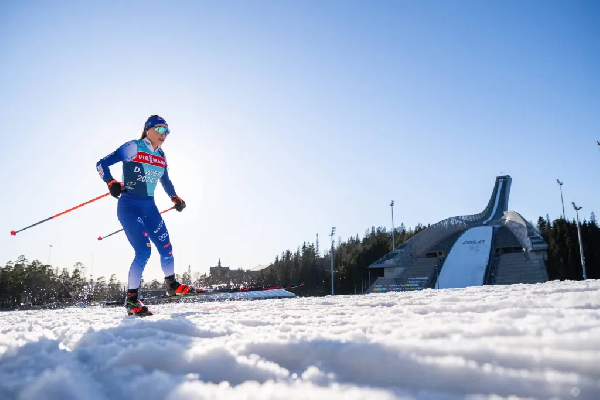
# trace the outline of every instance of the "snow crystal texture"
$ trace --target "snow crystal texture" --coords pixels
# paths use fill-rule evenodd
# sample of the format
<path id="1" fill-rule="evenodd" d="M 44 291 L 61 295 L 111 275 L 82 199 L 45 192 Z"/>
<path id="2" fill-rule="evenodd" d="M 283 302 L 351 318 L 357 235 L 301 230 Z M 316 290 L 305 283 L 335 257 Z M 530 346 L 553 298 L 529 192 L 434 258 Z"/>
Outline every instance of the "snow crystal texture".
<path id="1" fill-rule="evenodd" d="M 153 305 L 154 317 L 144 318 L 126 317 L 123 308 L 70 308 L 61 310 L 0 312 L 0 399 L 38 400 L 43 399 L 283 399 L 514 399 L 518 398 L 600 400 L 600 281 L 589 280 L 585 282 L 551 282 L 535 285 L 485 286 L 454 289 L 347 296 Z"/>

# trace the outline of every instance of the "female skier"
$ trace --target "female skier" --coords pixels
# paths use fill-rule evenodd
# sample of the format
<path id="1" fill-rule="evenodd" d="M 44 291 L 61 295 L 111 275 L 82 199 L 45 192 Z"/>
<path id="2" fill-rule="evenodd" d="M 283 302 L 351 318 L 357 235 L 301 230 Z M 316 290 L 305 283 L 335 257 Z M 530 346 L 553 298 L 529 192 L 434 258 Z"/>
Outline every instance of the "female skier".
<path id="1" fill-rule="evenodd" d="M 168 296 L 184 294 L 195 291 L 191 286 L 181 284 L 175 280 L 172 247 L 167 229 L 154 200 L 155 185 L 160 181 L 165 191 L 175 205 L 175 209 L 180 212 L 185 208 L 185 202 L 177 195 L 168 175 L 165 155 L 161 147 L 170 131 L 165 120 L 157 115 L 151 115 L 145 123 L 140 139 L 126 142 L 115 151 L 97 162 L 96 167 L 100 176 L 107 184 L 111 195 L 118 199 L 117 216 L 131 245 L 136 253 L 129 271 L 127 299 L 125 305 L 129 315 L 145 316 L 152 314 L 138 298 L 138 291 L 143 271 L 151 253 L 151 239 L 161 256 L 161 266 L 165 276 L 165 281 Z M 123 162 L 123 184 L 112 177 L 109 167 L 118 162 Z"/>

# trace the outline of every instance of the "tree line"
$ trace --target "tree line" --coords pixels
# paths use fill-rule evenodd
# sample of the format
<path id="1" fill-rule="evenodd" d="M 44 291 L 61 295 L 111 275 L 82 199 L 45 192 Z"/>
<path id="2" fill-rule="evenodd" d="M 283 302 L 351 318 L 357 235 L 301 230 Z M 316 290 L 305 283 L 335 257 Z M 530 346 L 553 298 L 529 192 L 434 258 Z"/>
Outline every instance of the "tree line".
<path id="1" fill-rule="evenodd" d="M 83 263 L 77 262 L 70 273 L 66 268 L 60 270 L 37 260 L 30 261 L 23 255 L 15 261 L 10 261 L 0 268 L 0 310 L 13 310 L 19 308 L 58 307 L 107 301 L 118 301 L 124 298 L 125 285 L 113 275 L 108 278 L 98 277 L 91 286 L 82 273 Z M 258 272 L 239 270 L 228 271 L 218 265 L 211 275 L 191 271 L 191 267 L 177 277 L 180 282 L 201 287 L 225 286 L 229 287 L 291 284 L 303 282 L 303 286 L 293 291 L 300 296 L 323 296 L 331 293 L 331 248 L 329 244 L 322 255 L 315 243 L 305 242 L 293 251 L 287 250 L 278 255 L 268 267 Z M 358 234 L 343 241 L 340 237 L 333 247 L 334 275 L 334 294 L 346 295 L 363 292 L 382 270 L 369 270 L 368 266 L 392 250 L 392 232 L 383 227 L 372 227 L 360 238 Z M 538 218 L 537 227 L 549 246 L 547 253 L 547 271 L 550 280 L 579 280 L 583 278 L 576 222 L 562 219 L 552 220 L 547 216 Z M 588 279 L 600 279 L 600 229 L 593 212 L 589 221 L 584 220 L 581 225 L 583 248 Z M 409 230 L 402 223 L 394 232 L 394 242 L 397 247 L 427 227 L 420 224 Z M 142 291 L 162 289 L 164 283 L 154 279 L 150 282 L 142 281 Z"/>
<path id="2" fill-rule="evenodd" d="M 42 264 L 39 260 L 29 261 L 25 256 L 21 256 L 15 261 L 10 261 L 0 268 L 0 310 L 10 310 L 19 308 L 58 307 L 83 303 L 89 303 L 91 299 L 99 301 L 107 299 L 119 298 L 123 292 L 123 286 L 117 279 L 115 275 L 111 276 L 108 283 L 104 277 L 99 277 L 93 288 L 82 274 L 83 264 L 79 262 L 75 264 L 71 273 L 65 268 L 60 270 L 49 265 Z"/>
<path id="3" fill-rule="evenodd" d="M 558 219 L 551 222 L 548 214 L 545 218 L 539 217 L 537 227 L 549 247 L 547 251 L 547 271 L 550 280 L 583 280 L 583 274 L 577 226 L 577 222 L 573 220 Z M 589 221 L 584 219 L 580 224 L 583 248 L 583 252 L 588 279 L 600 279 L 600 230 L 594 213 L 592 211 Z"/>

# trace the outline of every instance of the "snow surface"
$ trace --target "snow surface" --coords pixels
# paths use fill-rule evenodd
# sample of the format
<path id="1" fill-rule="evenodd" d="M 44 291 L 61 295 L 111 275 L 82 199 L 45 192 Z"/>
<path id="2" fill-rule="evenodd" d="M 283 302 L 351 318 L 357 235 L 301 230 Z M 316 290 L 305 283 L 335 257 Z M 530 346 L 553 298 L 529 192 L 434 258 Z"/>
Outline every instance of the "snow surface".
<path id="1" fill-rule="evenodd" d="M 454 288 L 465 288 L 469 286 L 475 286 L 482 285 L 490 254 L 493 232 L 493 227 L 485 226 L 471 228 L 464 232 L 455 243 L 450 251 L 446 260 L 443 265 L 436 287 L 441 289 Z"/>
<path id="2" fill-rule="evenodd" d="M 291 298 L 296 297 L 294 293 L 284 289 L 272 289 L 270 290 L 265 290 L 246 292 L 238 292 L 226 293 L 212 292 L 211 294 L 199 296 L 195 299 L 199 302 L 203 301 L 228 300 L 241 300 L 239 299 L 248 300 L 256 299 L 279 298 Z M 150 302 L 146 302 L 144 303 L 150 304 Z"/>
<path id="3" fill-rule="evenodd" d="M 0 399 L 283 399 L 453 399 L 476 398 L 600 399 L 600 280 L 581 282 L 552 282 L 534 285 L 490 286 L 367 295 L 161 305 L 152 307 L 156 316 L 145 318 L 125 317 L 123 308 L 78 308 L 0 313 Z"/>

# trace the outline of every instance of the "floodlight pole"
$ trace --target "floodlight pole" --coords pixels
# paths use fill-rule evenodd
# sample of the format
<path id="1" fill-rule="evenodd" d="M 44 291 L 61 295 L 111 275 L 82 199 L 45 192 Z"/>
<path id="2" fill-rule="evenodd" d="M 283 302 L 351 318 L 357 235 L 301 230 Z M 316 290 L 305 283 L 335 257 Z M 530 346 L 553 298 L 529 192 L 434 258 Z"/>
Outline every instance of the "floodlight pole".
<path id="1" fill-rule="evenodd" d="M 566 220 L 564 206 L 564 202 L 563 198 L 562 189 L 563 182 L 562 182 L 558 179 L 557 178 L 557 183 L 558 183 L 561 195 L 561 201 L 563 213 L 563 219 Z"/>
<path id="2" fill-rule="evenodd" d="M 575 208 L 577 218 L 577 222 L 578 236 L 580 249 L 581 261 L 582 268 L 583 274 L 583 279 L 586 280 L 587 276 L 585 264 L 585 260 L 583 250 L 581 233 L 580 224 L 578 216 L 578 211 L 583 207 L 577 207 L 573 201 L 572 203 L 574 210 Z"/>
<path id="3" fill-rule="evenodd" d="M 394 200 L 392 200 L 390 204 L 391 209 L 392 227 L 392 240 L 393 242 L 392 251 L 394 251 L 395 247 L 394 231 L 394 227 L 393 212 Z"/>
<path id="4" fill-rule="evenodd" d="M 336 227 L 332 227 L 332 230 L 330 235 L 331 237 L 331 295 L 334 296 L 334 241 L 333 237 L 335 234 Z"/>

